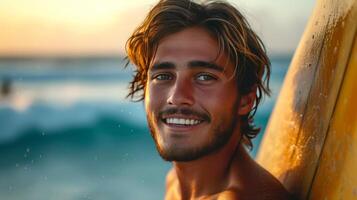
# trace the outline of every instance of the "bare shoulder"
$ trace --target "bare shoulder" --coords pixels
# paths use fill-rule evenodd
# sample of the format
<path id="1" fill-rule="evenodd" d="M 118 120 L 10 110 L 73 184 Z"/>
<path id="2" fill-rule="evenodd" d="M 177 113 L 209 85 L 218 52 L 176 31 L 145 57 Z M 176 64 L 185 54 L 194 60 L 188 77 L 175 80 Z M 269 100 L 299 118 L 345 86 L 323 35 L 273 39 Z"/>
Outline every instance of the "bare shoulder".
<path id="1" fill-rule="evenodd" d="M 241 191 L 233 189 L 229 189 L 222 192 L 218 194 L 213 198 L 211 199 L 220 200 L 290 200 L 292 199 L 290 195 L 285 191 L 284 190 L 280 191 L 273 191 L 269 189 L 264 191 L 260 191 L 256 190 L 257 191 L 251 192 Z"/>
<path id="2" fill-rule="evenodd" d="M 232 189 L 228 189 L 230 190 L 226 190 L 218 194 L 216 199 L 219 200 L 240 200 L 238 193 Z"/>
<path id="3" fill-rule="evenodd" d="M 230 187 L 223 191 L 215 195 L 213 199 L 222 200 L 290 200 L 293 198 L 290 194 L 280 182 L 280 181 L 271 174 L 266 170 L 258 165 L 257 166 L 256 170 L 246 174 L 246 175 L 240 185 L 236 185 L 234 184 Z"/>
<path id="4" fill-rule="evenodd" d="M 254 192 L 250 194 L 258 199 L 265 199 L 288 200 L 292 199 L 290 194 L 285 188 L 280 181 L 269 172 L 258 164 L 256 164 L 256 174 L 258 175 L 254 176 L 259 180 L 256 180 L 259 187 L 255 187 L 257 188 Z"/>
<path id="5" fill-rule="evenodd" d="M 266 199 L 267 200 L 273 199 L 280 200 L 287 200 L 291 199 L 291 195 L 285 188 L 280 181 L 269 172 L 257 163 L 249 156 L 247 156 L 244 151 L 233 165 L 232 172 L 233 176 L 230 182 L 229 188 L 231 189 L 229 195 L 233 196 L 232 192 L 239 194 L 239 198 L 235 198 L 237 199 L 262 200 Z"/>

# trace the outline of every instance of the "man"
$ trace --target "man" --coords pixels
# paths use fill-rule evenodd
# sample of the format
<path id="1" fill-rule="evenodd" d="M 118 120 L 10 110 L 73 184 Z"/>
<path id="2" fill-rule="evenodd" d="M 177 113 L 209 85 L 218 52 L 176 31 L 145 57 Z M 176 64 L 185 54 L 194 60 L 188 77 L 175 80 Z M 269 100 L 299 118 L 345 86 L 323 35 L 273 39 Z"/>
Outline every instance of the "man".
<path id="1" fill-rule="evenodd" d="M 137 71 L 131 84 L 129 96 L 144 101 L 149 127 L 159 153 L 163 159 L 173 162 L 173 167 L 167 176 L 167 184 L 165 199 L 171 200 L 180 199 L 260 199 L 288 199 L 288 194 L 282 185 L 270 174 L 251 159 L 244 148 L 252 148 L 251 139 L 255 137 L 260 130 L 253 125 L 253 117 L 263 94 L 269 94 L 269 86 L 270 64 L 263 45 L 257 35 L 253 32 L 243 16 L 232 6 L 225 2 L 218 2 L 209 1 L 201 4 L 188 0 L 161 0 L 149 13 L 147 17 L 128 40 L 126 46 L 129 59 L 137 66 Z"/>

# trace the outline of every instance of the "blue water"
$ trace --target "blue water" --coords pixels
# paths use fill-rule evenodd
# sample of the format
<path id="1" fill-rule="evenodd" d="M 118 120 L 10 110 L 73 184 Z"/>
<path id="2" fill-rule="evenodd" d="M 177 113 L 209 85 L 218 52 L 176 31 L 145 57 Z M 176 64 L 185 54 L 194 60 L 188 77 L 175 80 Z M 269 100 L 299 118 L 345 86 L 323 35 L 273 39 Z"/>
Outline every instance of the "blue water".
<path id="1" fill-rule="evenodd" d="M 123 62 L 119 58 L 80 58 L 75 59 L 0 59 L 0 80 L 11 80 L 11 93 L 0 98 L 0 199 L 13 200 L 45 200 L 52 199 L 57 200 L 107 199 L 123 199 L 127 200 L 148 199 L 156 200 L 163 198 L 165 183 L 165 175 L 171 164 L 163 161 L 158 155 L 147 128 L 142 103 L 132 103 L 125 98 L 127 85 L 131 77 L 132 69 L 122 70 Z M 272 60 L 273 70 L 271 82 L 273 93 L 272 98 L 266 99 L 257 114 L 255 121 L 264 130 L 290 61 L 290 57 L 277 57 Z M 255 149 L 250 154 L 255 155 L 262 136 L 261 133 L 254 142 Z"/>

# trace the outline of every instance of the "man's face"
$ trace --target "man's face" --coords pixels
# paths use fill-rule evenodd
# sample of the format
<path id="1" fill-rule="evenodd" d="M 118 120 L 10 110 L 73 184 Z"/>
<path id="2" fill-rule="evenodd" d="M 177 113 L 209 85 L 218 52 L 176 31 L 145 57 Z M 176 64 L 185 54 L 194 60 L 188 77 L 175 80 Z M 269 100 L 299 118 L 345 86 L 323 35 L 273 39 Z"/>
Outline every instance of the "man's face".
<path id="1" fill-rule="evenodd" d="M 227 143 L 233 132 L 237 130 L 239 96 L 237 90 L 236 79 L 234 75 L 234 67 L 225 54 L 219 54 L 219 49 L 217 41 L 204 29 L 195 27 L 185 29 L 177 33 L 172 34 L 162 39 L 159 44 L 158 48 L 148 72 L 148 79 L 145 94 L 145 108 L 147 113 L 148 123 L 153 137 L 160 155 L 166 160 L 173 161 L 187 161 L 194 160 L 211 153 L 219 149 Z"/>

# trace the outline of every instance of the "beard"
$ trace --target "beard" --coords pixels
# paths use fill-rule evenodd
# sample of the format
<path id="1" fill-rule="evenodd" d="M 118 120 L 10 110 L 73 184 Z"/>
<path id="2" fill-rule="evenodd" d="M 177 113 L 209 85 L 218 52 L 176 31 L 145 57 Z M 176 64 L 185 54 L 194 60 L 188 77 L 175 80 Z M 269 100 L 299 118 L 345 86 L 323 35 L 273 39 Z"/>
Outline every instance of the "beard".
<path id="1" fill-rule="evenodd" d="M 238 122 L 238 118 L 236 113 L 238 104 L 236 103 L 233 108 L 231 113 L 228 115 L 227 119 L 222 118 L 213 125 L 210 132 L 209 138 L 207 142 L 198 146 L 187 148 L 182 148 L 180 145 L 174 144 L 169 147 L 165 147 L 159 143 L 159 139 L 161 139 L 159 135 L 159 130 L 155 128 L 154 122 L 158 123 L 160 121 L 160 117 L 155 117 L 151 115 L 147 115 L 148 124 L 150 131 L 152 137 L 153 137 L 157 150 L 162 158 L 167 161 L 173 161 L 186 162 L 196 160 L 202 157 L 213 153 L 221 149 L 224 145 L 228 143 L 235 129 Z M 196 112 L 187 110 L 185 111 L 179 111 L 182 113 L 194 113 Z M 209 123 L 212 123 L 211 120 L 208 120 Z M 170 113 L 174 113 L 171 109 Z M 163 139 L 160 143 L 164 143 Z"/>

